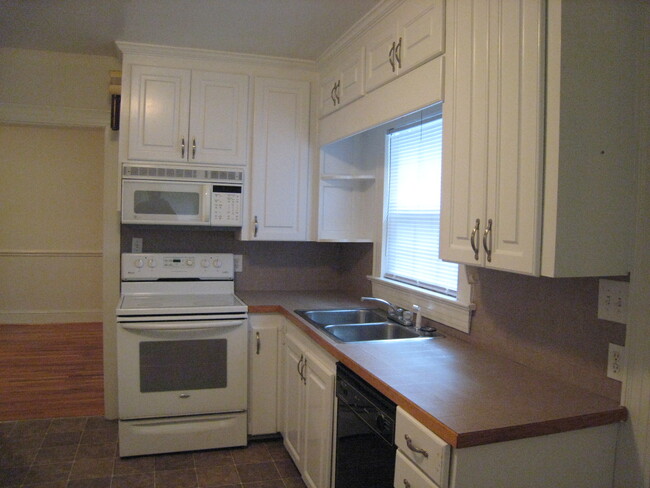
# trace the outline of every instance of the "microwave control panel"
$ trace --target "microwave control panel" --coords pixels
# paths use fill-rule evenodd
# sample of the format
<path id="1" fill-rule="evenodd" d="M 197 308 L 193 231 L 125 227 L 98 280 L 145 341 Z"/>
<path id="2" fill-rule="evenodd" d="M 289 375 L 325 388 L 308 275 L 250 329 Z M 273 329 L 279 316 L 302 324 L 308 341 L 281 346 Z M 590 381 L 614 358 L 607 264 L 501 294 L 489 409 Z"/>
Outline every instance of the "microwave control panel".
<path id="1" fill-rule="evenodd" d="M 241 226 L 243 216 L 242 203 L 242 186 L 213 185 L 212 200 L 211 226 Z"/>

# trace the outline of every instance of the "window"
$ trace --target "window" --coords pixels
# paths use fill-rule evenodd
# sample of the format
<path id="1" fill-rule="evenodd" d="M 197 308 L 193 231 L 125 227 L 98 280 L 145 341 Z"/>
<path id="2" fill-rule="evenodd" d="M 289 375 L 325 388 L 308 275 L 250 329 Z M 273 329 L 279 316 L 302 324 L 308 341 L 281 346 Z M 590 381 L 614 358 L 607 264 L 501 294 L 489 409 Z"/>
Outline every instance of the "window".
<path id="1" fill-rule="evenodd" d="M 377 249 L 375 275 L 371 278 L 373 295 L 391 302 L 403 308 L 413 309 L 416 304 L 424 317 L 464 332 L 469 333 L 474 306 L 471 302 L 471 289 L 465 267 L 457 264 L 444 262 L 438 258 L 439 248 L 443 122 L 439 104 L 380 128 L 385 139 L 385 170 L 382 246 Z"/>
<path id="2" fill-rule="evenodd" d="M 455 298 L 458 291 L 458 265 L 438 259 L 439 249 L 442 137 L 442 117 L 438 115 L 431 118 L 390 130 L 387 136 L 387 184 L 385 214 L 383 276 L 389 279 L 446 295 Z"/>

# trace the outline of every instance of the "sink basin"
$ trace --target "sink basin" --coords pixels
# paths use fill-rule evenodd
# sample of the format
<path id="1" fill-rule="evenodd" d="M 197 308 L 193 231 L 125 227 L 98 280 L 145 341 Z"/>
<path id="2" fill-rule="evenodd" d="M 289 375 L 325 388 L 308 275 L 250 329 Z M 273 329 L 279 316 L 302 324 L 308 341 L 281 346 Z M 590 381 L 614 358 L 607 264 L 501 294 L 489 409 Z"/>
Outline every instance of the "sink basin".
<path id="1" fill-rule="evenodd" d="M 420 335 L 412 329 L 409 329 L 401 325 L 388 322 L 378 324 L 337 325 L 324 326 L 324 331 L 344 342 L 353 342 L 400 339 L 420 338 Z"/>
<path id="2" fill-rule="evenodd" d="M 346 324 L 384 323 L 387 319 L 386 314 L 380 309 L 330 309 L 326 310 L 295 310 L 298 314 L 313 324 L 322 326 Z"/>
<path id="3" fill-rule="evenodd" d="M 295 312 L 316 327 L 342 342 L 354 342 L 421 338 L 420 334 L 413 329 L 401 325 L 387 318 L 386 312 L 381 309 L 366 309 L 361 308 L 357 309 L 296 310 Z"/>

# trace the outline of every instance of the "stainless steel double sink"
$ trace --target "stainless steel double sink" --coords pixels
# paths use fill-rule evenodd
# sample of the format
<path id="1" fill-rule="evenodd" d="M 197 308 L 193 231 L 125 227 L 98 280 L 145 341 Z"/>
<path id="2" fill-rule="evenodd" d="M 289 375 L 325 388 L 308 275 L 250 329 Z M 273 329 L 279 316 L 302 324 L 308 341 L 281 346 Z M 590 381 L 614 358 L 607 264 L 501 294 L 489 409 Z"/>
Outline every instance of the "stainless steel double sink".
<path id="1" fill-rule="evenodd" d="M 327 333 L 342 342 L 354 342 L 388 340 L 405 339 L 418 339 L 422 337 L 416 330 L 401 325 L 387 318 L 386 312 L 381 309 L 373 309 L 359 308 L 357 309 L 333 309 L 311 310 L 294 310 L 297 314 L 319 329 Z"/>

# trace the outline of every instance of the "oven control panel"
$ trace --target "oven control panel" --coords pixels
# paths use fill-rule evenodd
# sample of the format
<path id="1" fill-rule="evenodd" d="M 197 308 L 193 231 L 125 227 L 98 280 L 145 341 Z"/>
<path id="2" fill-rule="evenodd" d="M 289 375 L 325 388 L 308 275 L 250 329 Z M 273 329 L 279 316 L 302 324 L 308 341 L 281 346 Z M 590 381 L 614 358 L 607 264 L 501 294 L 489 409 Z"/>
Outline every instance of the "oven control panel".
<path id="1" fill-rule="evenodd" d="M 141 281 L 178 279 L 225 280 L 234 280 L 234 254 L 216 253 L 180 253 L 176 254 L 164 253 L 124 253 L 121 257 L 121 277 L 123 281 Z"/>

